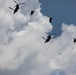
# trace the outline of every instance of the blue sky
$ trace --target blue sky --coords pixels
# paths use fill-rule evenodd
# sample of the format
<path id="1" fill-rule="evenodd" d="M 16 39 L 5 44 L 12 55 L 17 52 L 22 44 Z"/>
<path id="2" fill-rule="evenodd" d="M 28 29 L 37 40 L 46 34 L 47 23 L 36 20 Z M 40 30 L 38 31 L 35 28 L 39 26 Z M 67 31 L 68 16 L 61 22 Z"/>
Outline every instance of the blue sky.
<path id="1" fill-rule="evenodd" d="M 53 17 L 52 24 L 54 28 L 52 31 L 53 32 L 57 32 L 57 35 L 55 36 L 59 36 L 61 33 L 61 27 L 62 23 L 65 23 L 69 25 L 72 24 L 76 24 L 76 0 L 39 0 L 40 3 L 42 3 L 41 8 L 42 8 L 41 12 L 46 16 L 46 14 L 49 18 L 49 16 Z"/>

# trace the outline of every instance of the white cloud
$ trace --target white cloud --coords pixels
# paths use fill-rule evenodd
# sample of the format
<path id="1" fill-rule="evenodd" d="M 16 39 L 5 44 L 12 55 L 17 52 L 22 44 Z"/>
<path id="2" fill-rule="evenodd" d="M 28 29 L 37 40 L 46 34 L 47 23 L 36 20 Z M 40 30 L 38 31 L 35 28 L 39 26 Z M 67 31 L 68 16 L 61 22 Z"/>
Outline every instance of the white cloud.
<path id="1" fill-rule="evenodd" d="M 6 1 L 6 0 L 0 0 L 0 20 L 0 71 L 0 75 L 18 75 L 16 74 L 21 75 L 48 75 L 46 74 L 51 75 L 75 75 L 76 73 L 75 66 L 76 68 L 76 59 L 75 61 L 76 53 L 76 47 L 74 43 L 73 42 L 73 38 L 76 37 L 75 32 L 76 34 L 76 26 L 72 24 L 73 25 L 68 25 L 64 23 L 62 25 L 62 32 L 61 36 L 58 37 L 45 44 L 44 43 L 44 42 L 46 40 L 42 39 L 42 36 L 46 37 L 48 35 L 44 32 L 48 32 L 50 28 L 50 30 L 52 30 L 52 26 L 49 22 L 49 18 L 48 17 L 43 15 L 40 11 L 40 5 L 38 1 L 39 0 L 31 0 L 33 1 L 27 0 L 21 0 L 23 1 L 18 0 L 18 2 L 24 2 L 26 3 L 17 13 L 13 15 L 13 11 L 7 8 L 10 6 L 12 8 L 15 3 L 11 0 Z M 30 15 L 30 11 L 34 8 L 32 7 L 35 7 L 35 11 L 36 10 L 33 16 Z M 4 4 L 2 4 L 3 2 L 4 1 Z"/>

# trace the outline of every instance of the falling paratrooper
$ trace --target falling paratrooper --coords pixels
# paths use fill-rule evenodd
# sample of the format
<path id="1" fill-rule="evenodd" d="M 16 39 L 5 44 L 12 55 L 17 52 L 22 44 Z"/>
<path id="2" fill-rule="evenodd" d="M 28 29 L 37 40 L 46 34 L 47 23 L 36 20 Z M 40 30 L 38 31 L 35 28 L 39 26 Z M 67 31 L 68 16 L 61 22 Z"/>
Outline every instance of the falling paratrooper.
<path id="1" fill-rule="evenodd" d="M 74 43 L 76 43 L 76 38 L 74 38 Z"/>
<path id="2" fill-rule="evenodd" d="M 55 35 L 57 33 L 54 33 L 50 34 L 46 37 L 48 38 L 41 37 L 46 41 L 43 43 L 46 43 L 50 41 L 51 38 L 52 40 L 52 35 Z M 48 33 L 47 32 L 47 34 L 48 34 Z"/>
<path id="3" fill-rule="evenodd" d="M 16 8 L 14 9 L 10 7 L 8 7 L 12 10 L 14 10 L 14 14 L 13 12 L 14 15 L 20 8 L 19 5 L 24 4 L 26 3 L 20 3 L 18 4 L 15 0 L 13 1 L 17 4 L 14 6 Z"/>
<path id="4" fill-rule="evenodd" d="M 73 42 L 76 43 L 76 38 L 75 39 L 74 37 Z M 75 47 L 71 48 L 74 49 L 74 48 Z"/>
<path id="5" fill-rule="evenodd" d="M 49 22 L 51 23 L 53 18 L 49 17 Z"/>
<path id="6" fill-rule="evenodd" d="M 31 10 L 31 15 L 33 15 L 35 11 L 33 10 Z"/>
<path id="7" fill-rule="evenodd" d="M 30 14 L 33 15 L 35 11 L 34 8 L 32 9 Z"/>

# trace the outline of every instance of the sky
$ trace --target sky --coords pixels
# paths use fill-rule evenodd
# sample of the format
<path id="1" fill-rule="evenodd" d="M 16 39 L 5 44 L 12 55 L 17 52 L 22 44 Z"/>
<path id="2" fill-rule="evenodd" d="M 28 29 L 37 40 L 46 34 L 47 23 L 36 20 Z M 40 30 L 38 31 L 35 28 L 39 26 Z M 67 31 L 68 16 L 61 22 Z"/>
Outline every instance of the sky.
<path id="1" fill-rule="evenodd" d="M 73 42 L 75 37 L 76 37 L 76 25 L 71 18 L 72 22 L 68 21 L 69 20 L 68 16 L 70 17 L 71 12 L 74 17 L 75 19 L 75 14 L 72 13 L 73 12 L 75 13 L 75 11 L 68 11 L 69 14 L 65 16 L 61 13 L 62 15 L 60 16 L 65 18 L 68 20 L 62 21 L 62 19 L 57 15 L 56 17 L 56 11 L 52 13 L 50 11 L 51 15 L 47 15 L 46 12 L 42 6 L 42 4 L 45 5 L 45 2 L 44 4 L 37 0 L 17 0 L 18 3 L 25 2 L 25 4 L 21 5 L 21 9 L 20 9 L 14 14 L 13 15 L 13 10 L 9 9 L 9 6 L 13 8 L 15 5 L 14 1 L 12 0 L 0 0 L 0 75 L 76 75 L 76 43 Z M 57 34 L 56 38 L 54 35 L 50 41 L 44 44 L 45 40 L 41 37 L 47 38 L 48 34 L 44 33 L 47 32 L 52 32 L 53 28 Z M 56 31 L 54 28 L 55 28 L 56 22 L 59 24 L 59 30 Z M 52 23 L 49 23 L 49 16 L 52 16 L 53 18 L 53 19 Z M 33 15 L 30 15 L 31 10 L 35 10 L 35 11 Z M 74 5 L 75 4 L 71 4 L 72 2 L 70 1 L 70 6 Z M 59 7 L 62 6 L 61 2 Z M 65 5 L 66 10 L 67 10 L 67 6 Z M 63 10 L 64 13 L 68 12 Z M 57 27 L 56 25 L 57 29 L 58 29 L 58 24 Z M 56 7 L 56 3 L 54 6 Z M 57 19 L 59 21 L 55 21 Z M 54 20 L 55 22 L 55 24 L 54 25 Z M 62 2 L 65 3 L 65 2 L 66 1 Z M 67 4 L 69 3 L 67 2 L 66 2 Z M 49 5 L 48 2 L 47 5 Z M 45 11 L 45 13 L 42 12 Z M 58 10 L 57 13 L 59 12 L 60 13 Z M 61 36 L 58 36 L 59 35 Z"/>
<path id="2" fill-rule="evenodd" d="M 41 8 L 42 8 L 41 12 L 45 15 L 49 17 L 52 17 L 53 18 L 52 23 L 54 28 L 53 28 L 52 32 L 58 32 L 56 36 L 56 37 L 61 35 L 62 31 L 61 32 L 61 27 L 62 23 L 65 23 L 69 25 L 72 24 L 76 24 L 76 7 L 75 9 L 76 5 L 76 0 L 40 0 L 38 1 L 42 3 Z"/>

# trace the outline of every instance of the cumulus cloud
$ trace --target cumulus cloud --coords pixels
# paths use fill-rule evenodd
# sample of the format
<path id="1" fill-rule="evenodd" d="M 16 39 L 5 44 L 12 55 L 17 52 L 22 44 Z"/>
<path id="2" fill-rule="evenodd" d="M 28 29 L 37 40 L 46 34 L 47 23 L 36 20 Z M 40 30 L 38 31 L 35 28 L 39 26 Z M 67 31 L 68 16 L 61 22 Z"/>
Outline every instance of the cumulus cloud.
<path id="1" fill-rule="evenodd" d="M 40 11 L 41 10 L 39 1 L 37 0 L 21 0 L 23 1 L 18 0 L 18 2 L 25 2 L 25 5 L 22 5 L 21 9 L 15 14 L 13 16 L 13 11 L 8 8 L 9 6 L 12 7 L 16 4 L 11 0 L 0 0 L 0 35 L 0 75 L 35 75 L 75 75 L 76 73 L 75 66 L 76 68 L 76 59 L 75 61 L 76 53 L 76 47 L 74 43 L 73 42 L 73 38 L 76 37 L 75 32 L 76 34 L 76 26 L 72 24 L 70 25 L 68 25 L 64 23 L 62 25 L 62 33 L 60 37 L 54 38 L 49 42 L 45 44 L 44 43 L 44 42 L 46 40 L 42 39 L 42 36 L 46 37 L 47 35 L 45 32 L 51 31 L 53 27 L 52 24 L 49 23 L 49 17 L 43 15 Z M 33 8 L 35 9 L 35 12 L 31 17 L 30 12 Z"/>

